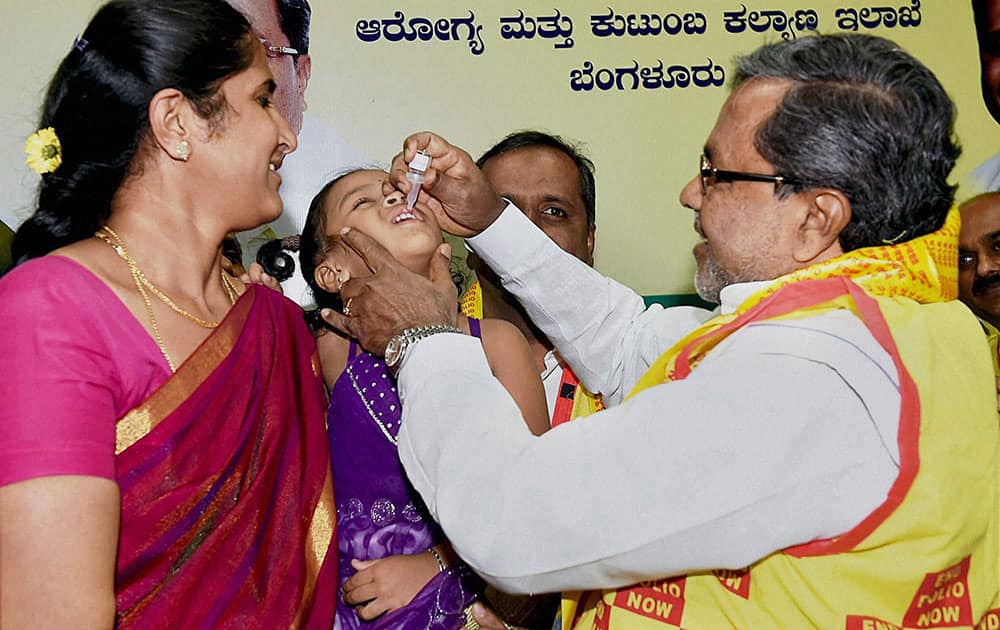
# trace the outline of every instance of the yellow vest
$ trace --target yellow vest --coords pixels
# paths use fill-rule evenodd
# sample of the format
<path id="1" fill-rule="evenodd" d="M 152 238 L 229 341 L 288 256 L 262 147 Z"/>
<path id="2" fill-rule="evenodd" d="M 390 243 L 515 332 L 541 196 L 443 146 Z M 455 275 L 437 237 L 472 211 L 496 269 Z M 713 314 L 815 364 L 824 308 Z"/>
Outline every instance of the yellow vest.
<path id="1" fill-rule="evenodd" d="M 600 395 L 591 393 L 581 384 L 576 384 L 572 401 L 572 408 L 570 419 L 587 416 L 605 408 Z M 480 283 L 476 280 L 460 299 L 460 310 L 463 315 L 483 320 L 483 308 L 482 289 Z M 568 366 L 564 366 L 563 370 L 573 374 Z M 577 380 L 574 374 L 573 381 Z"/>
<path id="2" fill-rule="evenodd" d="M 899 376 L 901 403 L 898 437 L 901 470 L 884 503 L 850 531 L 830 540 L 822 540 L 775 552 L 743 570 L 699 573 L 598 593 L 566 594 L 561 612 L 561 628 L 811 628 L 875 629 L 957 627 L 1000 630 L 1000 549 L 998 545 L 1000 514 L 1000 442 L 995 385 L 981 326 L 956 300 L 958 214 L 953 211 L 942 230 L 900 245 L 859 250 L 786 276 L 745 302 L 734 314 L 712 319 L 664 354 L 638 383 L 632 394 L 663 382 L 685 378 L 701 359 L 727 336 L 752 322 L 813 316 L 834 309 L 849 309 L 860 318 L 893 360 Z"/>

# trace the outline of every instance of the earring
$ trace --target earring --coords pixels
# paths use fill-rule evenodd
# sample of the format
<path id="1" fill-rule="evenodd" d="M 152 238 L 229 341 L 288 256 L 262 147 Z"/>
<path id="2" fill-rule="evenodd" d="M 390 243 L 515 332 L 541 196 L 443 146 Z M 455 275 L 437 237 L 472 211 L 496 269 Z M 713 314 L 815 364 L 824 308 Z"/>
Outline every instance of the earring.
<path id="1" fill-rule="evenodd" d="M 177 144 L 176 149 L 176 153 L 178 158 L 183 161 L 188 161 L 190 154 L 190 146 L 187 140 L 180 140 Z"/>

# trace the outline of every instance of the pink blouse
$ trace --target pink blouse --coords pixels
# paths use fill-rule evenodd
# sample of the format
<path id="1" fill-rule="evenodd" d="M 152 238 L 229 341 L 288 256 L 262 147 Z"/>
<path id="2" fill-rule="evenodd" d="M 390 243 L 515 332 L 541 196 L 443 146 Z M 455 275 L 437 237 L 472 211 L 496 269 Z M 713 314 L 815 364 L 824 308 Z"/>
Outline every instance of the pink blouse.
<path id="1" fill-rule="evenodd" d="M 79 263 L 61 256 L 47 256 L 24 263 L 0 279 L 0 473 L 0 486 L 43 476 L 70 474 L 115 478 L 115 421 L 146 399 L 172 374 L 153 339 L 108 286 Z"/>

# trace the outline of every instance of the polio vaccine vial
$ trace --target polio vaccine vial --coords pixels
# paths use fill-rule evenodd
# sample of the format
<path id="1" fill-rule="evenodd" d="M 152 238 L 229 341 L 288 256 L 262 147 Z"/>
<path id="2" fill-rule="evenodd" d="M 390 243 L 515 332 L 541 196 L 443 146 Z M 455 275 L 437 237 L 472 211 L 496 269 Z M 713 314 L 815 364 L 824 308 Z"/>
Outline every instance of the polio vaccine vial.
<path id="1" fill-rule="evenodd" d="M 425 180 L 425 173 L 430 163 L 431 159 L 430 155 L 422 151 L 417 151 L 415 156 L 412 161 L 408 164 L 408 170 L 405 176 L 412 186 L 407 196 L 406 208 L 412 209 L 416 201 L 422 184 Z"/>

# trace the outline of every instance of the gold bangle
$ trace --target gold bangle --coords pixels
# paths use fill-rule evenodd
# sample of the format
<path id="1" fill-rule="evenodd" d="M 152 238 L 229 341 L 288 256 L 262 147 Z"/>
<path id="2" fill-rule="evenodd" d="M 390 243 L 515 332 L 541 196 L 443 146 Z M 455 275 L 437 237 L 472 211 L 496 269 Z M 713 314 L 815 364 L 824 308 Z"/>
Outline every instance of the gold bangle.
<path id="1" fill-rule="evenodd" d="M 436 561 L 438 565 L 439 569 L 439 573 L 446 571 L 446 566 L 441 556 L 437 550 L 432 546 L 427 549 L 427 550 L 433 557 Z"/>
<path id="2" fill-rule="evenodd" d="M 466 630 L 481 630 L 481 626 L 475 618 L 472 609 L 472 604 L 464 609 L 466 623 L 463 627 Z M 503 626 L 507 630 L 520 630 L 503 620 L 498 618 Z"/>
<path id="3" fill-rule="evenodd" d="M 472 612 L 472 607 L 471 605 L 464 609 L 465 617 L 465 623 L 463 627 L 464 630 L 481 630 L 481 626 L 475 618 Z"/>

